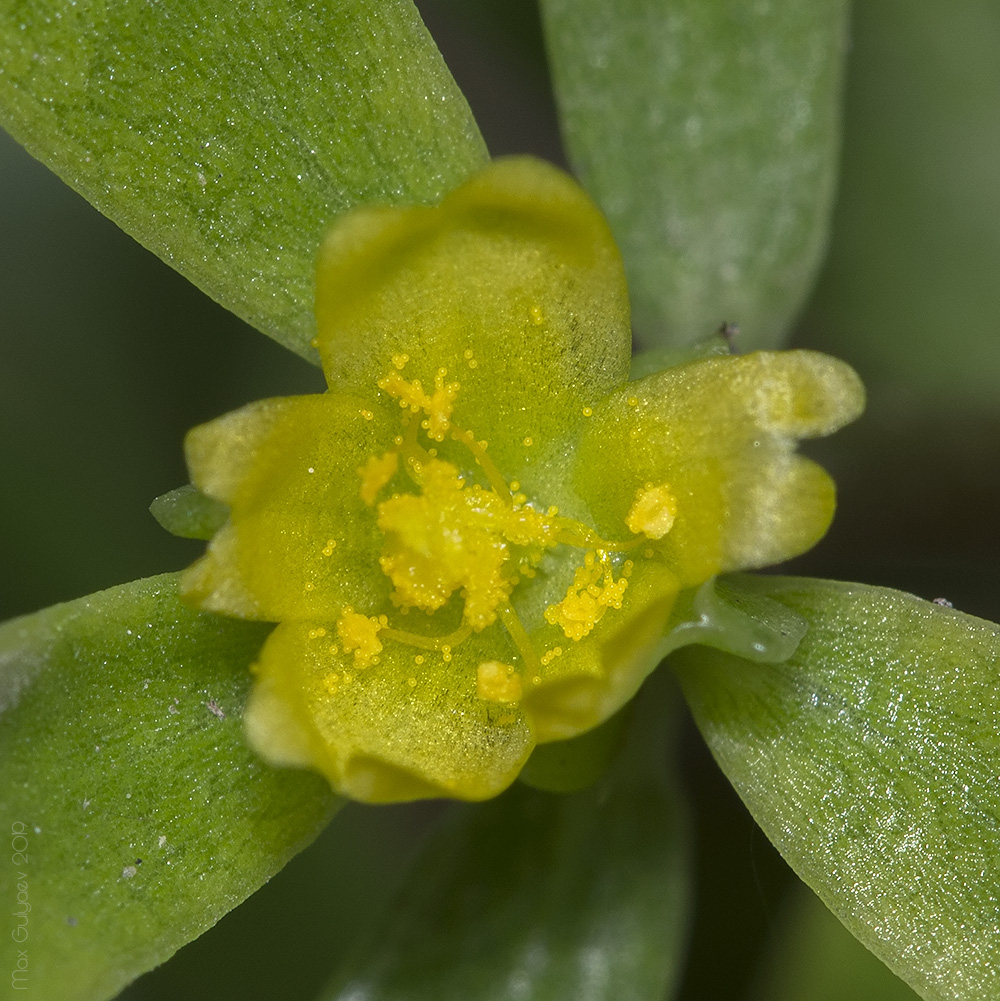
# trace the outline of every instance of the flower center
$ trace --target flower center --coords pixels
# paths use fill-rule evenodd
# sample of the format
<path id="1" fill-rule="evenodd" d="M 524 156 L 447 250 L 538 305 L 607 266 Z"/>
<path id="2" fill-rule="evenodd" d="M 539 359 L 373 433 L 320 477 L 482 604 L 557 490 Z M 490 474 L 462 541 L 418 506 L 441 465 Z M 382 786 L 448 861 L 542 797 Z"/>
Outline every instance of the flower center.
<path id="1" fill-rule="evenodd" d="M 453 649 L 471 635 L 500 621 L 509 633 L 527 670 L 533 675 L 563 651 L 558 646 L 539 654 L 511 605 L 511 594 L 520 581 L 534 577 L 545 552 L 563 544 L 585 552 L 564 597 L 543 610 L 546 623 L 560 628 L 566 639 L 577 642 L 589 634 L 608 609 L 621 609 L 633 562 L 624 560 L 617 578 L 614 556 L 642 543 L 638 537 L 622 543 L 604 540 L 585 524 L 560 515 L 555 506 L 542 511 L 529 503 L 516 481 L 507 481 L 487 454 L 488 443 L 451 420 L 460 388 L 443 367 L 436 373 L 433 390 L 402 377 L 408 356 L 393 357 L 393 369 L 378 382 L 379 388 L 397 401 L 403 413 L 403 431 L 390 451 L 371 457 L 359 470 L 361 500 L 377 509 L 377 523 L 384 540 L 379 566 L 392 583 L 391 603 L 404 614 L 416 608 L 432 615 L 459 597 L 462 602 L 461 623 L 449 633 L 431 637 L 390 626 L 387 615 L 366 617 L 346 608 L 336 627 L 344 652 L 353 652 L 359 668 L 377 661 L 384 638 L 439 652 L 449 661 Z M 676 502 L 666 484 L 641 490 L 625 524 L 633 536 L 659 539 L 669 531 L 676 513 Z M 480 666 L 476 685 L 480 698 L 509 704 L 519 700 L 523 685 L 513 666 L 490 660 Z M 435 445 L 453 441 L 465 451 L 484 482 L 479 484 L 439 454 Z M 402 470 L 417 490 L 377 499 Z"/>

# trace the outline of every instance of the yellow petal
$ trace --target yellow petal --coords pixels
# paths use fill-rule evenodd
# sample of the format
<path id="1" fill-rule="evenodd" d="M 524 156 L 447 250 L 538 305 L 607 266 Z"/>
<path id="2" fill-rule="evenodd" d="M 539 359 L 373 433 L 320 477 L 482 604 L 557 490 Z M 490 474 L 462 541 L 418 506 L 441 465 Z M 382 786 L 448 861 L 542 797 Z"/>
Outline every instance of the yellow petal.
<path id="1" fill-rule="evenodd" d="M 509 680 L 502 699 L 483 698 L 478 688 L 479 666 L 487 662 L 491 644 L 477 635 L 465 641 L 447 660 L 437 651 L 424 652 L 387 638 L 377 660 L 362 668 L 337 642 L 335 626 L 306 623 L 280 624 L 263 647 L 256 669 L 257 680 L 246 711 L 248 736 L 257 751 L 274 763 L 308 765 L 322 772 L 339 792 L 365 802 L 387 802 L 439 796 L 476 800 L 496 795 L 513 781 L 535 744 L 524 714 L 509 696 L 514 689 Z"/>
<path id="2" fill-rule="evenodd" d="M 587 636 L 574 643 L 551 626 L 539 626 L 531 631 L 531 639 L 545 661 L 535 677 L 525 677 L 522 709 L 530 720 L 538 743 L 574 737 L 605 721 L 631 699 L 662 657 L 659 643 L 679 589 L 678 580 L 659 558 L 638 558 L 631 570 L 621 608 L 601 617 Z"/>
<path id="3" fill-rule="evenodd" d="M 843 363 L 815 352 L 793 351 L 710 358 L 676 367 L 627 385 L 609 398 L 588 424 L 577 455 L 576 484 L 593 511 L 600 531 L 609 536 L 631 530 L 674 569 L 685 587 L 697 584 L 718 572 L 764 566 L 787 559 L 809 548 L 823 535 L 834 513 L 834 487 L 823 470 L 794 453 L 797 439 L 830 433 L 856 417 L 863 407 L 863 389 L 855 373 Z"/>
<path id="4" fill-rule="evenodd" d="M 370 411 L 356 399 L 328 394 L 257 402 L 193 430 L 187 438 L 187 458 L 193 481 L 200 490 L 230 505 L 230 521 L 212 540 L 205 556 L 186 572 L 181 584 L 184 595 L 204 609 L 264 620 L 335 618 L 345 605 L 367 608 L 386 601 L 390 585 L 377 568 L 381 538 L 376 529 L 374 512 L 362 497 L 363 480 L 358 470 L 371 455 L 384 453 L 397 429 L 381 410 Z"/>
<path id="5" fill-rule="evenodd" d="M 541 460 L 546 444 L 562 438 L 588 409 L 627 378 L 631 342 L 627 293 L 621 261 L 606 223 L 588 196 L 569 176 L 540 160 L 518 158 L 493 162 L 434 208 L 357 208 L 333 227 L 320 252 L 317 277 L 317 342 L 330 388 L 342 392 L 358 392 L 377 385 L 394 358 L 428 395 L 441 367 L 458 388 L 453 419 L 489 443 L 489 453 L 512 476 L 524 464 Z"/>

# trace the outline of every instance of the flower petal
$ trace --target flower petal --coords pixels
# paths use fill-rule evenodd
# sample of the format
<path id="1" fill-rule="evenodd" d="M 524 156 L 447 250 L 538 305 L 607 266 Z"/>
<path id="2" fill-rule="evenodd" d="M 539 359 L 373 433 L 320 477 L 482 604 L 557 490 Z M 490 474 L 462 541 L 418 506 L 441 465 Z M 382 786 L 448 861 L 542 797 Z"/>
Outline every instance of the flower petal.
<path id="1" fill-rule="evenodd" d="M 539 683 L 527 685 L 522 707 L 534 730 L 538 743 L 574 737 L 605 721 L 630 700 L 662 658 L 661 647 L 665 626 L 679 589 L 678 580 L 660 559 L 654 558 L 637 562 L 630 576 L 621 610 L 608 611 L 585 638 L 575 642 L 561 637 L 553 627 L 540 627 L 531 633 L 532 641 L 542 650 L 558 648 L 562 654 L 551 658 L 539 673 Z"/>
<path id="2" fill-rule="evenodd" d="M 387 603 L 389 582 L 379 571 L 378 556 L 381 543 L 372 510 L 361 500 L 359 467 L 391 444 L 396 428 L 380 409 L 369 411 L 357 399 L 327 394 L 257 402 L 190 431 L 185 447 L 193 483 L 206 494 L 230 505 L 230 520 L 212 540 L 205 556 L 186 572 L 181 582 L 184 595 L 204 609 L 264 620 L 335 618 L 347 604 L 363 610 Z"/>
<path id="3" fill-rule="evenodd" d="M 454 420 L 487 442 L 499 465 L 514 470 L 547 442 L 564 437 L 568 427 L 627 378 L 631 343 L 627 292 L 620 257 L 603 217 L 582 189 L 562 171 L 529 157 L 495 161 L 434 208 L 354 209 L 329 234 L 320 252 L 317 277 L 318 346 L 330 388 L 360 394 L 374 388 L 395 359 L 408 358 L 404 374 L 430 388 L 440 368 L 460 384 Z"/>
<path id="4" fill-rule="evenodd" d="M 814 352 L 798 351 L 708 359 L 671 369 L 630 384 L 610 398 L 592 420 L 577 451 L 576 484 L 596 518 L 600 532 L 619 538 L 625 528 L 648 536 L 648 547 L 662 555 L 678 574 L 684 587 L 697 584 L 718 572 L 763 566 L 784 560 L 809 548 L 824 534 L 834 511 L 834 487 L 824 470 L 793 453 L 798 438 L 828 434 L 857 417 L 863 407 L 863 388 L 855 373 L 844 363 Z"/>
<path id="5" fill-rule="evenodd" d="M 496 795 L 512 782 L 535 745 L 530 726 L 517 706 L 477 696 L 477 676 L 480 666 L 495 656 L 495 645 L 481 635 L 470 636 L 446 661 L 440 652 L 422 652 L 387 637 L 377 663 L 362 668 L 338 646 L 334 627 L 307 623 L 282 623 L 270 636 L 255 668 L 258 679 L 246 711 L 247 732 L 253 746 L 273 763 L 306 765 L 323 772 L 335 789 L 355 799 L 370 802 L 392 802 L 438 796 L 477 800 Z"/>

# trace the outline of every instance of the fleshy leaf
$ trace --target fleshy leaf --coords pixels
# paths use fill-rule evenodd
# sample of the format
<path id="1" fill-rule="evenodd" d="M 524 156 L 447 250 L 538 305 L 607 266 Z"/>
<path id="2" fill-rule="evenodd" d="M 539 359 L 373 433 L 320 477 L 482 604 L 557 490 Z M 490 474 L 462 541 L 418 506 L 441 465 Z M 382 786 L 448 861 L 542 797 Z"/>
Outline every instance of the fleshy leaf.
<path id="1" fill-rule="evenodd" d="M 241 716 L 250 681 L 248 668 L 269 627 L 189 611 L 177 601 L 175 576 L 169 575 L 122 586 L 0 626 L 0 815 L 24 841 L 23 860 L 3 867 L 0 888 L 13 907 L 21 881 L 31 908 L 27 921 L 30 993 L 63 1001 L 101 1001 L 205 930 L 267 880 L 322 829 L 337 801 L 319 776 L 272 769 L 245 745 Z M 16 968 L 18 939 L 5 934 L 1 955 L 5 971 Z"/>
<path id="2" fill-rule="evenodd" d="M 178 537 L 208 540 L 222 527 L 228 516 L 228 509 L 226 505 L 201 493 L 193 485 L 188 484 L 156 497 L 150 505 L 150 511 L 161 527 Z"/>
<path id="3" fill-rule="evenodd" d="M 393 358 L 406 359 L 405 378 L 419 378 L 429 392 L 441 367 L 459 384 L 454 420 L 489 442 L 491 456 L 511 473 L 534 461 L 593 405 L 627 378 L 631 340 L 627 292 L 620 258 L 604 219 L 582 189 L 564 173 L 536 159 L 516 158 L 495 162 L 432 209 L 358 209 L 336 224 L 321 250 L 317 279 L 318 345 L 331 390 L 361 394 L 391 370 Z"/>
<path id="4" fill-rule="evenodd" d="M 663 737 L 663 685 L 632 732 L 628 747 L 609 774 L 590 789 L 563 797 L 518 786 L 489 803 L 459 808 L 425 850 L 402 895 L 322 996 L 325 1001 L 520 1001 L 644 1001 L 672 997 L 682 958 L 687 919 L 686 836 L 683 807 L 667 771 Z"/>
<path id="5" fill-rule="evenodd" d="M 596 517 L 599 530 L 609 534 L 626 522 L 642 490 L 660 490 L 675 503 L 674 519 L 661 537 L 650 538 L 648 546 L 664 554 L 684 584 L 694 585 L 721 571 L 766 566 L 805 551 L 824 534 L 834 511 L 834 487 L 824 470 L 794 452 L 798 439 L 828 434 L 859 416 L 865 393 L 855 373 L 843 363 L 820 354 L 799 351 L 704 359 L 627 384 L 594 414 L 577 452 L 575 482 Z"/>
<path id="6" fill-rule="evenodd" d="M 782 916 L 772 941 L 770 962 L 758 990 L 752 994 L 751 1001 L 907 1001 L 916 1001 L 917 995 L 858 941 L 847 930 L 813 893 L 801 886 Z"/>
<path id="7" fill-rule="evenodd" d="M 936 1001 L 983 1001 L 1000 993 L 1000 832 L 1000 788 L 996 781 L 1000 739 L 1000 626 L 899 592 L 866 586 L 790 578 L 759 578 L 754 585 L 808 620 L 810 629 L 786 664 L 760 664 L 705 648 L 688 648 L 672 658 L 699 726 L 715 756 L 761 826 L 796 871 L 863 943 L 924 998 Z"/>
<path id="8" fill-rule="evenodd" d="M 30 0 L 0 9 L 0 115 L 9 132 L 112 220 L 226 306 L 293 350 L 312 358 L 314 258 L 324 230 L 333 216 L 354 204 L 435 202 L 486 160 L 486 151 L 469 111 L 410 0 L 364 0 L 308 5 L 282 0 L 260 5 L 180 0 L 151 5 L 144 0 Z"/>
<path id="9" fill-rule="evenodd" d="M 547 792 L 566 793 L 577 792 L 590 786 L 602 776 L 621 750 L 630 716 L 630 708 L 626 707 L 598 726 L 574 738 L 541 745 L 535 748 L 517 779 L 532 788 Z"/>
<path id="10" fill-rule="evenodd" d="M 545 0 L 541 5 L 566 143 L 581 178 L 607 214 L 626 262 L 637 332 L 644 345 L 685 344 L 707 335 L 724 320 L 738 321 L 749 347 L 780 345 L 811 284 L 825 244 L 838 152 L 840 90 L 848 6 L 843 0 L 787 0 L 779 4 L 645 0 L 613 5 L 603 0 Z"/>

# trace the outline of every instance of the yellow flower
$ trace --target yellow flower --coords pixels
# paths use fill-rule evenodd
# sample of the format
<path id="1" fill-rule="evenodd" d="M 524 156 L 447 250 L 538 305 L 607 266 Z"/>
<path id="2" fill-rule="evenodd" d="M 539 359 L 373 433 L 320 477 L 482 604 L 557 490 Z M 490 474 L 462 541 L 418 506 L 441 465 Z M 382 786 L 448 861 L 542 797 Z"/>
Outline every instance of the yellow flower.
<path id="1" fill-rule="evenodd" d="M 203 609 L 279 623 L 261 651 L 246 719 L 250 741 L 271 762 L 317 768 L 344 794 L 369 802 L 446 795 L 475 800 L 495 795 L 514 779 L 537 743 L 575 736 L 603 721 L 630 699 L 657 661 L 676 595 L 720 572 L 762 566 L 804 551 L 822 535 L 833 513 L 833 487 L 824 471 L 793 453 L 797 438 L 829 433 L 858 414 L 863 394 L 854 372 L 835 360 L 808 351 L 707 357 L 629 383 L 630 335 L 627 294 L 619 255 L 599 211 L 569 176 L 525 157 L 493 163 L 434 208 L 357 209 L 335 225 L 320 253 L 317 278 L 318 348 L 330 390 L 322 395 L 261 401 L 191 431 L 186 448 L 194 485 L 228 506 L 230 518 L 183 580 L 186 597 Z"/>

